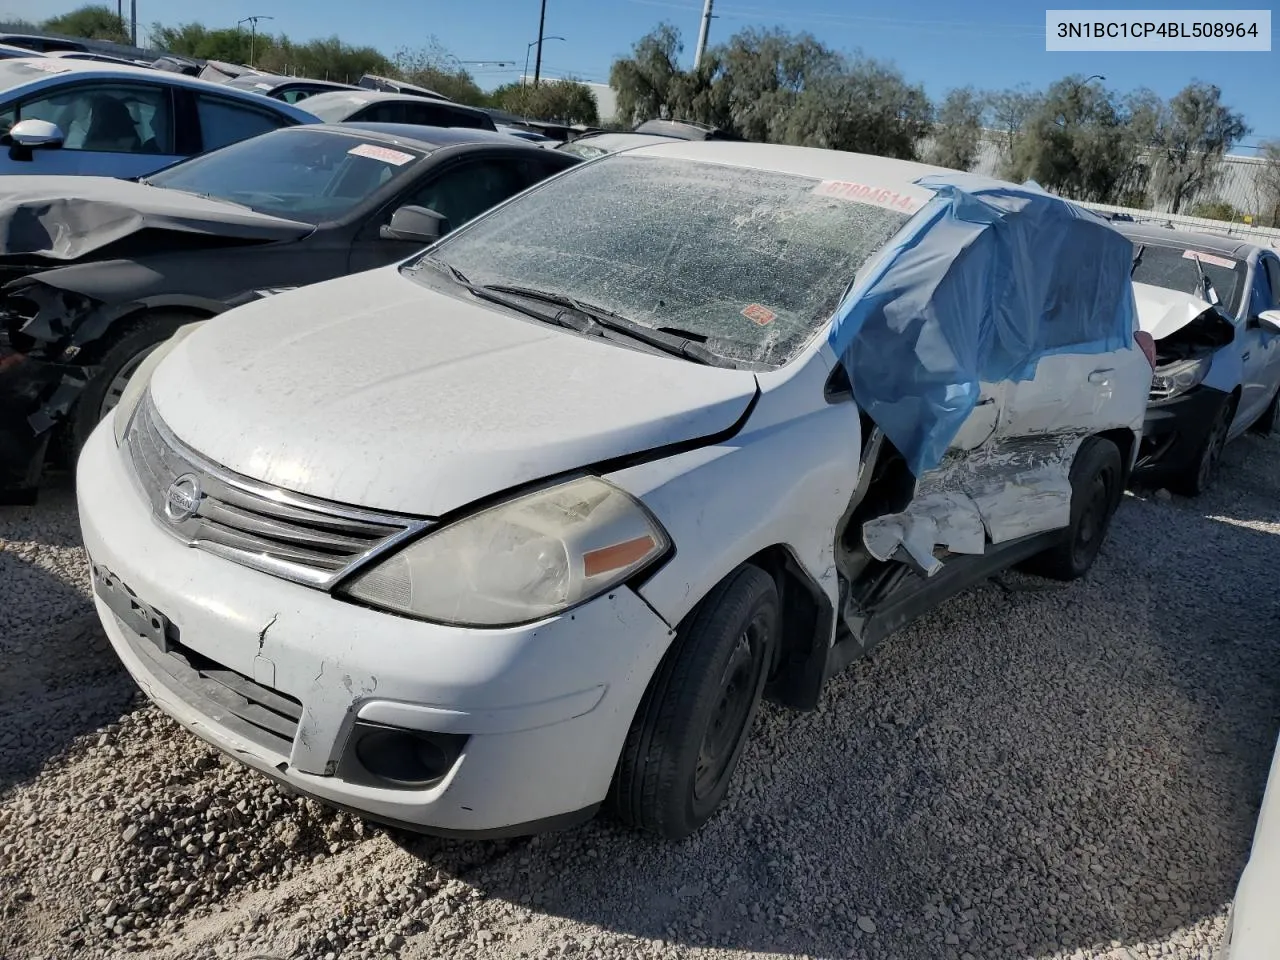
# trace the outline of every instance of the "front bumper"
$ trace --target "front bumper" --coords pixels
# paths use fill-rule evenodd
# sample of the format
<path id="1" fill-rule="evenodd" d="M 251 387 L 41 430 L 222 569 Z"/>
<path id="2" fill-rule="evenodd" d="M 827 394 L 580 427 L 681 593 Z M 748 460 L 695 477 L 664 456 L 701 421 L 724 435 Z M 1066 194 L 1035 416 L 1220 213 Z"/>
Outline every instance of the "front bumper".
<path id="1" fill-rule="evenodd" d="M 1230 398 L 1228 393 L 1201 384 L 1187 393 L 1169 400 L 1151 402 L 1148 407 L 1135 472 L 1152 477 L 1176 474 L 1195 467 L 1219 409 Z"/>
<path id="2" fill-rule="evenodd" d="M 531 832 L 590 814 L 603 799 L 636 707 L 673 634 L 668 625 L 626 587 L 555 618 L 520 628 L 480 630 L 430 624 L 373 611 L 190 548 L 160 528 L 105 420 L 87 443 L 77 470 L 77 492 L 85 545 L 93 565 L 171 623 L 167 633 L 181 655 L 259 702 L 282 701 L 270 733 L 244 723 L 254 708 L 220 690 L 206 696 L 189 672 L 175 667 L 138 617 L 120 616 L 100 594 L 94 600 L 113 647 L 138 684 L 161 709 L 209 743 L 304 794 L 385 822 L 431 833 L 495 836 Z M 347 776 L 358 723 L 466 737 L 460 755 L 439 782 L 424 788 L 369 785 Z"/>

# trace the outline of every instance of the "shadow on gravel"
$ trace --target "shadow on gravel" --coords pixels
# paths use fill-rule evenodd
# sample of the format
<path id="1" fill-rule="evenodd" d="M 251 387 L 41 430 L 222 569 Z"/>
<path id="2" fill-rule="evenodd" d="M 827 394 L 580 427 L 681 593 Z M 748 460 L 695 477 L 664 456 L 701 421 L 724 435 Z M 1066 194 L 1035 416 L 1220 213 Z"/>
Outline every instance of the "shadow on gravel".
<path id="1" fill-rule="evenodd" d="M 0 540 L 7 544 L 0 552 L 0 797 L 13 785 L 37 773 L 46 762 L 63 751 L 75 739 L 120 716 L 138 691 L 109 647 L 89 599 L 74 520 L 74 498 L 67 482 L 49 484 L 35 507 L 0 507 Z"/>
<path id="2" fill-rule="evenodd" d="M 993 957 L 1038 955 L 1183 938 L 1182 929 L 1218 915 L 1232 895 L 1247 852 L 1280 716 L 1280 598 L 1273 577 L 1280 541 L 1280 442 L 1251 439 L 1231 445 L 1222 482 L 1200 501 L 1127 498 L 1094 573 L 1084 582 L 1062 586 L 1011 573 L 958 599 L 902 632 L 832 683 L 819 711 L 807 715 L 765 708 L 725 811 L 693 839 L 669 847 L 598 820 L 579 831 L 502 844 L 466 844 L 398 838 L 406 849 L 452 871 L 487 894 L 622 935 L 686 946 L 715 945 L 756 952 L 832 956 Z M 518 929 L 504 935 L 537 957 L 548 945 L 523 941 Z M 1207 943 L 1186 940 L 1186 955 L 1204 955 Z"/>

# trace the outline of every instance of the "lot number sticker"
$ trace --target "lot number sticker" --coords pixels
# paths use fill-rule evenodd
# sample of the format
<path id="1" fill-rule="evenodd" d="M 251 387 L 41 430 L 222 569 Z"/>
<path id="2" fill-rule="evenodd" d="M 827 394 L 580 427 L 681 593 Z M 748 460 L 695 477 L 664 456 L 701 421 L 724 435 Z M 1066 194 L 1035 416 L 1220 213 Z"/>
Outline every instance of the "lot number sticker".
<path id="1" fill-rule="evenodd" d="M 741 314 L 748 319 L 761 326 L 769 324 L 776 318 L 776 314 L 763 305 L 757 304 L 750 304 L 741 311 Z"/>
<path id="2" fill-rule="evenodd" d="M 855 182 L 835 180 L 827 180 L 819 183 L 811 192 L 816 195 L 832 197 L 891 209 L 910 214 L 920 209 L 923 203 L 920 199 L 888 189 Z"/>
<path id="3" fill-rule="evenodd" d="M 350 155 L 363 157 L 382 161 L 397 166 L 407 163 L 414 159 L 413 155 L 392 149 L 368 144 L 361 144 L 347 151 Z"/>
<path id="4" fill-rule="evenodd" d="M 1209 254 L 1191 250 L 1185 250 L 1183 254 L 1184 259 L 1200 260 L 1203 263 L 1214 265 L 1228 269 L 1234 269 L 1236 265 L 1235 261 L 1221 257 Z"/>

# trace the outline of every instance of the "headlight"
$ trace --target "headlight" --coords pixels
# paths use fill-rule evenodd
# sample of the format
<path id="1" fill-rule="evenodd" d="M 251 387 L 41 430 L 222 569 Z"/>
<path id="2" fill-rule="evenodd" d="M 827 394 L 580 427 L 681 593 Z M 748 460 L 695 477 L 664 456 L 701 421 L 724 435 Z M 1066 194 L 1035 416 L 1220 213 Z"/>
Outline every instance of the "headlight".
<path id="1" fill-rule="evenodd" d="M 460 625 L 495 627 L 529 622 L 558 613 L 615 587 L 664 554 L 670 546 L 669 537 L 647 510 L 629 494 L 599 478 L 589 476 L 563 483 L 492 507 L 430 533 L 353 580 L 342 593 L 368 605 L 415 618 Z"/>
<path id="2" fill-rule="evenodd" d="M 1150 394 L 1150 400 L 1167 400 L 1185 393 L 1197 386 L 1202 382 L 1208 371 L 1213 357 L 1201 357 L 1179 361 L 1157 368 L 1154 372 Z"/>
<path id="3" fill-rule="evenodd" d="M 169 339 L 158 344 L 146 357 L 130 377 L 114 410 L 110 414 L 113 418 L 113 431 L 117 447 L 122 444 L 130 423 L 142 397 L 146 392 L 152 374 L 161 361 L 187 336 L 204 322 L 198 321 L 178 328 Z"/>

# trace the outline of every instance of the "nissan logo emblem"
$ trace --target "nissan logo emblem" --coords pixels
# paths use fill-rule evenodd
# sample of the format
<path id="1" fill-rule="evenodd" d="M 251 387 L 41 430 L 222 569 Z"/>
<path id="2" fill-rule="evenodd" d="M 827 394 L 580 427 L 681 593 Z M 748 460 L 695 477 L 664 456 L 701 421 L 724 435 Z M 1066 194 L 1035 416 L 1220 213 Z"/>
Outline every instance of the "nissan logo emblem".
<path id="1" fill-rule="evenodd" d="M 173 481 L 166 493 L 164 503 L 164 511 L 167 518 L 175 523 L 180 523 L 194 517 L 198 512 L 203 495 L 198 477 L 192 474 L 184 474 Z"/>

